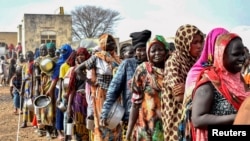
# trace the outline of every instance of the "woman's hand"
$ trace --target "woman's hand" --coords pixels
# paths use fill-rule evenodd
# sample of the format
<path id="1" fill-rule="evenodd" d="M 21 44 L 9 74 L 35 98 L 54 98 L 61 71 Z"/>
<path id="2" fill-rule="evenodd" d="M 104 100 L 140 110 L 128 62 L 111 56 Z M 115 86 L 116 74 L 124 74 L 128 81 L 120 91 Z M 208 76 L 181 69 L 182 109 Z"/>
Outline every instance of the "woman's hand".
<path id="1" fill-rule="evenodd" d="M 61 100 L 62 99 L 58 97 L 56 101 L 56 105 L 60 105 Z"/>
<path id="2" fill-rule="evenodd" d="M 67 114 L 68 118 L 72 117 L 72 110 L 70 106 L 68 106 L 67 109 L 66 113 L 67 111 Z"/>
<path id="3" fill-rule="evenodd" d="M 108 119 L 100 119 L 100 124 L 99 122 L 100 126 L 102 126 L 104 127 L 108 125 L 107 120 Z"/>
<path id="4" fill-rule="evenodd" d="M 184 97 L 185 85 L 184 83 L 179 83 L 181 84 L 176 85 L 172 90 L 173 93 L 172 93 L 174 97 L 174 99 L 178 102 L 182 102 Z"/>

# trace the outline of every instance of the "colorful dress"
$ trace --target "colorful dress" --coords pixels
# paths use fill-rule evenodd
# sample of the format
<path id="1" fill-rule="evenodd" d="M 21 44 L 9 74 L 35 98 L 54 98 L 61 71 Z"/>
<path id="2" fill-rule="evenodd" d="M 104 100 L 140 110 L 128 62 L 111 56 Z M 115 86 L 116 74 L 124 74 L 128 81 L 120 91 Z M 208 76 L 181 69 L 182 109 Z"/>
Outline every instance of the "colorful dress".
<path id="1" fill-rule="evenodd" d="M 24 112 L 23 117 L 23 121 L 30 122 L 32 122 L 34 114 L 34 112 L 28 109 L 27 105 L 26 103 L 29 98 L 31 98 L 31 97 L 33 93 L 33 88 L 34 84 L 32 84 L 34 76 L 33 75 L 34 62 L 32 61 L 33 62 L 29 62 L 25 64 L 24 65 L 22 71 L 22 79 L 23 81 L 26 80 L 25 82 L 24 91 L 24 101 L 23 114 Z"/>
<path id="2" fill-rule="evenodd" d="M 121 140 L 121 128 L 122 127 L 118 126 L 116 128 L 111 130 L 105 127 L 100 127 L 99 121 L 100 121 L 101 112 L 103 104 L 106 98 L 106 94 L 110 83 L 113 77 L 112 72 L 113 74 L 113 68 L 117 67 L 121 62 L 120 58 L 117 55 L 114 51 L 112 52 L 108 52 L 106 51 L 108 40 L 110 36 L 115 43 L 115 40 L 111 35 L 107 34 L 103 34 L 99 39 L 100 44 L 100 48 L 103 50 L 97 52 L 84 62 L 85 67 L 89 70 L 93 69 L 91 77 L 92 81 L 97 83 L 98 85 L 96 86 L 92 85 L 91 90 L 92 95 L 93 99 L 94 119 L 95 128 L 94 131 L 94 140 L 97 141 L 112 141 L 117 140 L 115 141 Z"/>
<path id="3" fill-rule="evenodd" d="M 139 110 L 139 116 L 136 124 L 134 128 L 133 139 L 133 140 L 140 141 L 146 141 L 150 140 L 155 141 L 162 141 L 164 140 L 163 135 L 163 125 L 161 117 L 161 95 L 163 76 L 163 72 L 164 70 L 159 68 L 153 67 L 149 68 L 148 62 L 145 62 L 140 65 L 137 68 L 131 83 L 131 87 L 133 95 L 132 96 L 132 102 L 141 105 L 141 107 Z"/>
<path id="4" fill-rule="evenodd" d="M 54 125 L 55 115 L 55 108 L 56 108 L 54 104 L 52 103 L 55 103 L 55 98 L 53 95 L 51 98 L 51 103 L 46 107 L 41 109 L 41 123 L 45 125 L 53 126 Z M 51 80 L 51 74 L 48 74 L 44 72 L 41 72 L 41 95 L 45 95 L 48 90 L 50 86 L 52 81 Z M 57 57 L 53 58 L 53 61 L 56 62 L 56 58 Z"/>

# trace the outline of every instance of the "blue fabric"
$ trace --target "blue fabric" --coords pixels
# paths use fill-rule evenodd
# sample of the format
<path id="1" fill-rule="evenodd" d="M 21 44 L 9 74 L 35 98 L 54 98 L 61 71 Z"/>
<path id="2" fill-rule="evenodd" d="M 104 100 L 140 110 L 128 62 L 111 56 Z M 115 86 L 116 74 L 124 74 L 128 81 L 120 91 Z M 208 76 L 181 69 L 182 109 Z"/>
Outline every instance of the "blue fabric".
<path id="1" fill-rule="evenodd" d="M 14 98 L 13 96 L 14 107 L 16 108 L 20 108 L 20 96 L 18 92 L 16 91 L 14 91 L 13 94 Z"/>
<path id="2" fill-rule="evenodd" d="M 63 130 L 64 128 L 64 114 L 60 109 L 56 107 L 56 122 L 55 126 L 57 130 Z M 57 87 L 55 90 L 55 94 L 56 100 L 58 98 L 59 90 Z"/>
<path id="3" fill-rule="evenodd" d="M 122 96 L 123 107 L 125 108 L 125 114 L 123 118 L 124 121 L 128 121 L 129 117 L 130 110 L 131 104 L 131 98 L 132 94 L 128 87 L 128 82 L 133 76 L 137 66 L 138 66 L 138 62 L 137 59 L 133 58 L 132 58 L 124 60 L 121 64 L 120 64 L 116 73 L 109 85 L 108 90 L 106 95 L 106 99 L 103 105 L 101 116 L 102 119 L 107 119 L 108 114 L 112 106 L 119 96 Z"/>
<path id="4" fill-rule="evenodd" d="M 52 78 L 53 80 L 58 78 L 59 77 L 60 69 L 61 65 L 66 61 L 72 52 L 73 51 L 70 45 L 66 44 L 64 45 L 59 49 L 62 50 L 67 50 L 67 52 L 63 54 L 61 54 L 60 58 L 59 58 L 53 71 Z"/>

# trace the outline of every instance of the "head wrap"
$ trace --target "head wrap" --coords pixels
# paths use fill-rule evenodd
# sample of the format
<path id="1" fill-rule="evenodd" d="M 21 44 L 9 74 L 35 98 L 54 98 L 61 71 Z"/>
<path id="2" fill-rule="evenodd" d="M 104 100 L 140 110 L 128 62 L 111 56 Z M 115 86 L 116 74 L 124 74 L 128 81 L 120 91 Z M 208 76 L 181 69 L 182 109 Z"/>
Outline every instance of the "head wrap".
<path id="1" fill-rule="evenodd" d="M 56 65 L 54 69 L 54 71 L 52 75 L 52 79 L 57 79 L 59 76 L 60 68 L 62 64 L 66 61 L 72 52 L 72 49 L 70 45 L 66 44 L 64 44 L 61 48 L 62 51 L 63 49 L 65 53 L 61 55 L 56 64 Z"/>
<path id="2" fill-rule="evenodd" d="M 107 52 L 106 50 L 108 39 L 109 37 L 113 39 L 115 43 L 115 40 L 112 35 L 106 34 L 102 34 L 104 35 L 101 35 L 99 39 L 100 47 L 101 51 L 95 53 L 95 57 L 96 56 L 101 59 L 107 62 L 107 63 L 111 63 L 114 62 L 118 64 L 122 63 L 121 62 L 120 58 L 119 57 L 116 53 L 115 50 L 111 52 Z"/>
<path id="3" fill-rule="evenodd" d="M 111 38 L 114 42 L 115 44 L 116 42 L 113 36 L 108 34 L 104 34 L 100 36 L 99 41 L 101 50 L 106 51 L 107 44 L 108 42 L 108 38 Z"/>
<path id="4" fill-rule="evenodd" d="M 215 43 L 218 36 L 222 34 L 228 33 L 228 31 L 226 29 L 222 28 L 215 28 L 209 32 L 206 38 L 205 44 L 200 57 L 196 63 L 193 66 L 188 73 L 185 86 L 185 97 L 190 97 L 192 93 L 196 81 L 198 76 L 202 70 L 203 70 L 205 66 L 212 65 L 214 57 L 214 53 Z M 184 97 L 184 101 L 186 101 L 185 99 Z"/>
<path id="5" fill-rule="evenodd" d="M 56 49 L 55 43 L 51 42 L 46 44 L 47 48 L 48 49 L 55 48 Z"/>
<path id="6" fill-rule="evenodd" d="M 195 26 L 193 25 L 187 24 L 179 27 L 176 33 L 175 40 L 175 45 L 176 49 L 168 59 L 165 64 L 164 77 L 164 85 L 166 89 L 167 93 L 165 94 L 169 95 L 170 94 L 179 95 L 181 94 L 176 94 L 172 92 L 176 85 L 183 83 L 185 84 L 186 77 L 188 72 L 193 65 L 196 61 L 197 58 L 191 56 L 190 51 L 191 45 L 190 47 L 194 35 L 199 34 L 203 37 L 203 33 Z"/>
<path id="7" fill-rule="evenodd" d="M 134 48 L 135 49 L 139 47 L 146 47 L 147 41 L 150 39 L 151 35 L 151 31 L 147 30 L 143 30 L 145 31 L 138 32 L 134 32 L 130 34 L 130 36 L 132 39 L 132 44 Z"/>
<path id="8" fill-rule="evenodd" d="M 80 47 L 79 47 L 76 52 L 77 57 L 79 54 L 84 54 L 85 56 L 85 58 L 86 60 L 90 58 L 90 56 L 91 56 L 86 48 Z"/>
<path id="9" fill-rule="evenodd" d="M 218 37 L 216 41 L 214 53 L 214 60 L 213 67 L 210 67 L 201 73 L 200 77 L 198 77 L 197 86 L 196 88 L 205 83 L 209 81 L 211 82 L 216 89 L 218 91 L 227 99 L 229 103 L 233 105 L 236 110 L 238 110 L 243 100 L 250 95 L 250 92 L 246 92 L 245 90 L 244 83 L 241 79 L 241 73 L 239 72 L 235 74 L 230 73 L 224 66 L 223 61 L 224 54 L 226 49 L 231 41 L 236 38 L 240 38 L 239 36 L 233 33 L 226 33 L 228 34 L 223 34 Z"/>
<path id="10" fill-rule="evenodd" d="M 150 57 L 149 59 L 149 54 L 150 50 L 153 45 L 158 44 L 161 46 L 163 46 L 166 51 L 167 54 L 169 50 L 169 45 L 166 41 L 164 37 L 160 35 L 156 35 L 156 37 L 152 40 L 147 48 L 147 56 L 149 61 L 151 61 Z"/>

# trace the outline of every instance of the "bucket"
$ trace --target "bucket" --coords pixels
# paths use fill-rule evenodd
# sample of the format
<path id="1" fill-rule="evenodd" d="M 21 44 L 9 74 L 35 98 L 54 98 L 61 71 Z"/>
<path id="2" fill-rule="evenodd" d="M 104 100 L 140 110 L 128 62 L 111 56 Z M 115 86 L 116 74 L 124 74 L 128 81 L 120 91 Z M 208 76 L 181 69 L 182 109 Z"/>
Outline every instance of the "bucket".
<path id="1" fill-rule="evenodd" d="M 86 128 L 90 130 L 94 130 L 94 119 L 88 118 L 86 120 Z"/>
<path id="2" fill-rule="evenodd" d="M 66 135 L 73 135 L 73 131 L 74 125 L 73 123 L 67 123 L 66 131 Z"/>
<path id="3" fill-rule="evenodd" d="M 107 122 L 108 126 L 107 124 L 107 128 L 112 129 L 113 129 L 119 124 L 123 117 L 125 112 L 124 108 L 117 102 L 115 102 L 112 107 L 108 115 Z"/>

